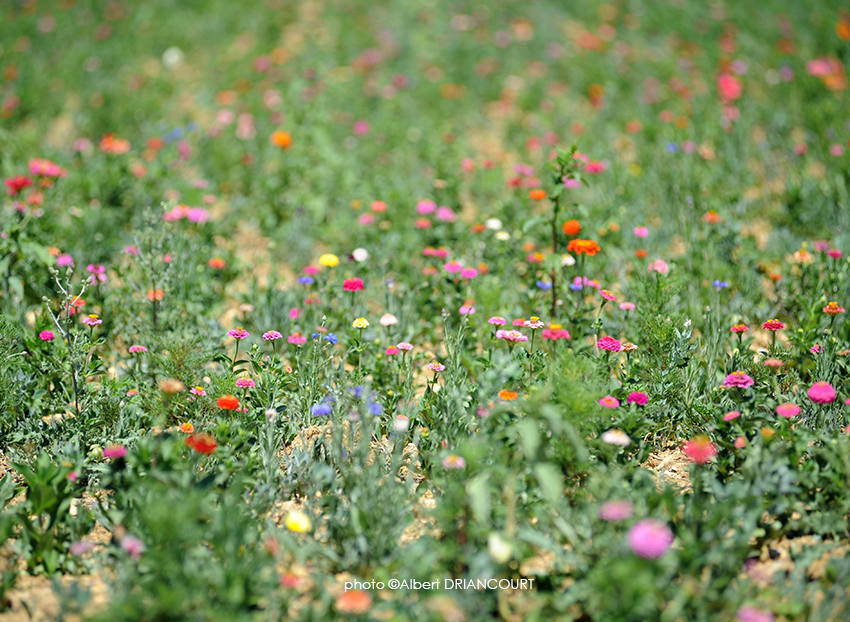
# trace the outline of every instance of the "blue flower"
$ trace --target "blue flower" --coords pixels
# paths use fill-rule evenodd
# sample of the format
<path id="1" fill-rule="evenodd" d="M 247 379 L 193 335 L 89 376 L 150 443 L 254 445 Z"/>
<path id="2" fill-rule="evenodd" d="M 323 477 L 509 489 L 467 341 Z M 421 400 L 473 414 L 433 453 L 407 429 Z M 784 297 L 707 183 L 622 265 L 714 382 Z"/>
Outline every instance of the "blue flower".
<path id="1" fill-rule="evenodd" d="M 570 283 L 569 288 L 573 291 L 579 291 L 583 288 L 582 284 L 578 283 Z"/>
<path id="2" fill-rule="evenodd" d="M 332 410 L 332 405 L 325 403 L 321 403 L 312 405 L 311 411 L 314 416 L 326 416 L 331 414 Z"/>
<path id="3" fill-rule="evenodd" d="M 678 153 L 679 149 L 678 145 L 672 142 L 668 142 L 665 146 L 667 152 L 670 153 Z"/>
<path id="4" fill-rule="evenodd" d="M 311 285 L 315 283 L 314 279 L 309 276 L 303 276 L 299 278 L 298 277 L 298 282 L 303 285 Z"/>
<path id="5" fill-rule="evenodd" d="M 313 339 L 317 339 L 320 337 L 321 333 L 319 332 L 315 332 L 311 334 L 311 336 Z"/>
<path id="6" fill-rule="evenodd" d="M 362 395 L 364 388 L 363 386 L 357 386 L 350 389 L 350 393 L 356 398 L 359 399 L 363 396 Z"/>
<path id="7" fill-rule="evenodd" d="M 552 284 L 551 283 L 538 280 L 536 283 L 537 287 L 544 291 L 548 291 L 552 288 Z"/>
<path id="8" fill-rule="evenodd" d="M 728 283 L 724 281 L 721 282 L 720 280 L 716 280 L 711 284 L 716 287 L 718 292 L 721 289 L 728 287 Z"/>
<path id="9" fill-rule="evenodd" d="M 378 416 L 382 414 L 383 410 L 382 406 L 378 402 L 374 402 L 371 398 L 367 401 L 367 407 L 370 413 L 374 416 Z"/>
<path id="10" fill-rule="evenodd" d="M 333 333 L 328 333 L 323 339 L 329 342 L 333 345 L 336 345 L 338 341 L 338 337 Z"/>

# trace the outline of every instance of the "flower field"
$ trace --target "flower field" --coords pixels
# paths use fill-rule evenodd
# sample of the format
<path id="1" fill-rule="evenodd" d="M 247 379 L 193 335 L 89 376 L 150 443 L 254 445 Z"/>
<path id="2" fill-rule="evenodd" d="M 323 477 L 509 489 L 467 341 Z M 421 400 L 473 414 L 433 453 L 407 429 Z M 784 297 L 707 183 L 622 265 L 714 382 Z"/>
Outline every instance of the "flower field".
<path id="1" fill-rule="evenodd" d="M 351 0 L 253 1 L 0 0 L 0 622 L 78 620 L 103 622 L 337 620 L 450 622 L 572 620 L 579 622 L 845 622 L 850 619 L 850 521 L 850 176 L 850 9 L 829 0 L 736 2 Z"/>

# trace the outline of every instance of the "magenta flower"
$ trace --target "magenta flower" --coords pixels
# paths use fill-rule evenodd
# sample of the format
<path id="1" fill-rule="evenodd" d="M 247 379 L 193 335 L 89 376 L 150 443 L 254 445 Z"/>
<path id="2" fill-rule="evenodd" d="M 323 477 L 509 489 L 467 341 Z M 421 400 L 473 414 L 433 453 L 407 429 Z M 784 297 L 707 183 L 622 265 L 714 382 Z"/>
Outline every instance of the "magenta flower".
<path id="1" fill-rule="evenodd" d="M 39 338 L 43 341 L 50 341 L 54 340 L 55 336 L 55 335 L 52 331 L 48 330 L 44 330 L 39 333 Z"/>
<path id="2" fill-rule="evenodd" d="M 642 392 L 630 392 L 627 398 L 627 403 L 635 403 L 641 406 L 647 405 L 648 400 L 648 395 Z"/>
<path id="3" fill-rule="evenodd" d="M 645 238 L 648 234 L 648 228 L 644 226 L 638 226 L 633 229 L 633 233 L 636 237 L 641 238 Z"/>
<path id="4" fill-rule="evenodd" d="M 61 268 L 62 267 L 74 266 L 74 260 L 72 256 L 68 254 L 60 254 L 56 259 L 56 266 Z"/>
<path id="5" fill-rule="evenodd" d="M 146 547 L 142 540 L 132 535 L 125 535 L 120 541 L 120 546 L 135 559 L 139 559 L 146 548 Z"/>
<path id="6" fill-rule="evenodd" d="M 389 356 L 394 356 L 400 353 L 400 349 L 394 346 L 390 346 L 385 349 L 385 354 Z"/>
<path id="7" fill-rule="evenodd" d="M 515 330 L 509 330 L 499 329 L 496 333 L 496 338 L 504 340 L 512 343 L 523 342 L 528 341 L 528 337 L 520 332 Z"/>
<path id="8" fill-rule="evenodd" d="M 344 291 L 359 291 L 364 289 L 364 284 L 362 280 L 358 278 L 349 278 L 344 281 L 343 287 Z"/>
<path id="9" fill-rule="evenodd" d="M 827 382 L 820 381 L 813 384 L 811 388 L 808 391 L 808 396 L 811 401 L 820 404 L 830 403 L 834 401 L 836 397 L 835 389 Z"/>
<path id="10" fill-rule="evenodd" d="M 131 354 L 140 353 L 146 353 L 148 350 L 145 346 L 141 345 L 133 345 L 129 347 L 129 351 Z"/>
<path id="11" fill-rule="evenodd" d="M 606 289 L 601 289 L 600 294 L 603 299 L 607 301 L 616 301 L 616 298 L 613 293 Z"/>
<path id="12" fill-rule="evenodd" d="M 733 420 L 741 416 L 741 413 L 738 411 L 728 411 L 723 417 L 723 421 L 726 422 Z"/>
<path id="13" fill-rule="evenodd" d="M 774 617 L 772 613 L 756 607 L 750 606 L 743 606 L 736 612 L 736 620 L 739 622 L 774 622 Z"/>
<path id="14" fill-rule="evenodd" d="M 728 375 L 722 384 L 723 387 L 728 388 L 747 388 L 754 385 L 754 380 L 743 371 L 737 371 Z"/>
<path id="15" fill-rule="evenodd" d="M 298 346 L 300 346 L 307 342 L 307 337 L 303 335 L 299 332 L 296 332 L 289 336 L 287 339 L 289 343 Z"/>
<path id="16" fill-rule="evenodd" d="M 86 541 L 79 540 L 74 542 L 70 545 L 69 550 L 71 554 L 77 556 L 81 556 L 92 550 L 94 547 L 94 543 Z"/>
<path id="17" fill-rule="evenodd" d="M 92 327 L 102 324 L 102 319 L 100 319 L 98 315 L 94 314 L 90 314 L 81 319 L 82 323 Z"/>
<path id="18" fill-rule="evenodd" d="M 233 329 L 228 332 L 228 336 L 229 336 L 238 340 L 243 340 L 250 336 L 249 332 L 243 328 L 238 327 Z"/>
<path id="19" fill-rule="evenodd" d="M 609 409 L 613 409 L 619 407 L 620 403 L 618 399 L 612 396 L 608 395 L 599 399 L 599 404 L 604 407 Z"/>
<path id="20" fill-rule="evenodd" d="M 612 337 L 608 336 L 605 336 L 598 339 L 597 345 L 600 350 L 604 350 L 614 352 L 618 352 L 622 350 L 622 345 L 620 341 Z"/>
<path id="21" fill-rule="evenodd" d="M 460 307 L 459 312 L 460 315 L 472 315 L 476 313 L 475 307 L 471 304 L 465 304 Z"/>
<path id="22" fill-rule="evenodd" d="M 446 366 L 442 364 L 435 362 L 431 363 L 429 363 L 426 367 L 430 370 L 435 372 L 440 372 L 445 370 Z"/>
<path id="23" fill-rule="evenodd" d="M 542 331 L 541 335 L 544 340 L 552 340 L 556 341 L 562 339 L 571 339 L 570 333 L 566 329 L 560 328 L 547 328 Z"/>
<path id="24" fill-rule="evenodd" d="M 397 344 L 398 349 L 406 352 L 411 350 L 415 347 L 413 345 L 407 342 L 401 342 Z"/>
<path id="25" fill-rule="evenodd" d="M 799 406 L 795 404 L 791 403 L 784 403 L 777 406 L 776 410 L 777 414 L 783 417 L 787 418 L 791 418 L 799 414 L 801 410 Z"/>
<path id="26" fill-rule="evenodd" d="M 608 501 L 601 504 L 598 511 L 598 517 L 603 520 L 610 522 L 615 522 L 625 520 L 632 517 L 634 509 L 632 503 L 625 501 Z"/>
<path id="27" fill-rule="evenodd" d="M 106 283 L 108 279 L 105 273 L 105 267 L 102 265 L 98 265 L 90 264 L 87 266 L 87 270 L 93 277 L 93 282 Z"/>
<path id="28" fill-rule="evenodd" d="M 235 385 L 240 388 L 246 389 L 255 387 L 255 380 L 248 378 L 240 378 L 236 380 Z"/>
<path id="29" fill-rule="evenodd" d="M 451 260 L 444 265 L 444 269 L 449 273 L 459 273 L 463 271 L 463 267 L 461 263 L 455 260 Z"/>
<path id="30" fill-rule="evenodd" d="M 420 215 L 426 215 L 432 213 L 436 210 L 437 206 L 435 202 L 428 200 L 421 200 L 415 205 L 416 212 Z"/>
<path id="31" fill-rule="evenodd" d="M 282 338 L 284 336 L 280 332 L 272 330 L 267 332 L 262 335 L 262 339 L 265 341 L 274 341 Z"/>
<path id="32" fill-rule="evenodd" d="M 653 518 L 647 518 L 639 521 L 632 526 L 627 535 L 629 547 L 637 555 L 646 559 L 656 559 L 662 557 L 670 548 L 675 537 L 665 522 Z"/>
<path id="33" fill-rule="evenodd" d="M 766 330 L 776 331 L 777 330 L 783 330 L 785 327 L 783 323 L 775 319 L 766 321 L 763 325 L 763 329 Z"/>
<path id="34" fill-rule="evenodd" d="M 119 445 L 110 445 L 103 450 L 103 457 L 112 459 L 115 458 L 120 458 L 124 457 L 127 453 L 127 448 L 123 446 Z"/>
<path id="35" fill-rule="evenodd" d="M 460 273 L 461 278 L 472 279 L 478 276 L 478 271 L 474 268 L 464 268 Z"/>
<path id="36" fill-rule="evenodd" d="M 504 318 L 499 316 L 494 316 L 490 318 L 489 317 L 488 323 L 493 324 L 491 325 L 501 326 L 505 325 L 508 321 Z"/>

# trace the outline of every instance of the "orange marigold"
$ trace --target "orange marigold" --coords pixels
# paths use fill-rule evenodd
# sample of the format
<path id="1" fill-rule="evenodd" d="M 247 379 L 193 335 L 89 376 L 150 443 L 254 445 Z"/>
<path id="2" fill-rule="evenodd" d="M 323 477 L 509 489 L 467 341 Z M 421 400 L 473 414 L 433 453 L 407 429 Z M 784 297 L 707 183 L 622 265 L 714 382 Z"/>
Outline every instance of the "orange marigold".
<path id="1" fill-rule="evenodd" d="M 503 389 L 498 394 L 500 398 L 505 401 L 513 401 L 518 397 L 518 393 Z"/>
<path id="2" fill-rule="evenodd" d="M 229 394 L 220 397 L 217 401 L 217 404 L 220 409 L 227 410 L 234 410 L 239 407 L 239 403 L 238 399 L 234 396 Z"/>
<path id="3" fill-rule="evenodd" d="M 579 234 L 582 229 L 582 227 L 578 220 L 572 219 L 563 223 L 562 227 L 563 233 L 569 236 L 575 236 Z"/>
<path id="4" fill-rule="evenodd" d="M 647 251 L 643 249 L 639 249 L 635 251 L 635 256 L 638 258 L 643 258 L 647 257 Z"/>
<path id="5" fill-rule="evenodd" d="M 590 256 L 593 256 L 601 250 L 599 245 L 596 241 L 590 240 L 574 239 L 569 242 L 567 249 L 569 251 L 578 254 L 584 253 Z"/>
<path id="6" fill-rule="evenodd" d="M 272 133 L 270 140 L 272 144 L 283 150 L 287 149 L 291 146 L 292 142 L 292 138 L 288 131 L 279 130 Z"/>
<path id="7" fill-rule="evenodd" d="M 545 199 L 547 195 L 546 191 L 542 189 L 534 189 L 529 192 L 529 197 L 533 200 L 537 201 Z"/>

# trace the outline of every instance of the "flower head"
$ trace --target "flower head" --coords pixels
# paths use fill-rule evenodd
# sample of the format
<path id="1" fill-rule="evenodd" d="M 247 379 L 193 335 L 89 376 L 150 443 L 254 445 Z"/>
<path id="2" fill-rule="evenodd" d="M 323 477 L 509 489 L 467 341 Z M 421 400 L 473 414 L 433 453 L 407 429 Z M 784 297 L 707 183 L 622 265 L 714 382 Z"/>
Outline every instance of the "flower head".
<path id="1" fill-rule="evenodd" d="M 667 274 L 669 271 L 669 267 L 665 260 L 657 259 L 650 263 L 648 267 L 648 273 L 656 272 L 663 275 Z"/>
<path id="2" fill-rule="evenodd" d="M 717 454 L 717 448 L 706 436 L 699 436 L 684 443 L 682 449 L 692 461 L 700 465 L 705 464 L 713 459 Z"/>
<path id="3" fill-rule="evenodd" d="M 373 600 L 371 595 L 367 592 L 363 590 L 348 590 L 339 595 L 334 603 L 334 609 L 341 614 L 362 615 L 368 612 L 371 607 Z"/>
<path id="4" fill-rule="evenodd" d="M 525 322 L 525 326 L 533 330 L 535 330 L 544 327 L 545 324 L 541 321 L 539 317 L 535 316 L 531 316 L 529 320 Z"/>
<path id="5" fill-rule="evenodd" d="M 331 414 L 333 408 L 331 404 L 327 403 L 320 403 L 314 404 L 311 408 L 311 413 L 315 416 L 326 416 Z"/>
<path id="6" fill-rule="evenodd" d="M 578 220 L 572 219 L 563 223 L 562 228 L 564 234 L 570 236 L 574 236 L 578 235 L 581 231 L 582 227 Z"/>
<path id="7" fill-rule="evenodd" d="M 53 341 L 55 337 L 55 335 L 52 331 L 48 330 L 44 330 L 39 333 L 39 338 L 43 341 Z"/>
<path id="8" fill-rule="evenodd" d="M 745 332 L 749 330 L 748 326 L 744 324 L 737 324 L 733 326 L 732 326 L 730 330 L 733 333 L 741 333 Z"/>
<path id="9" fill-rule="evenodd" d="M 619 304 L 619 308 L 624 311 L 628 312 L 634 310 L 635 308 L 635 304 L 630 302 L 623 302 Z"/>
<path id="10" fill-rule="evenodd" d="M 407 342 L 401 342 L 397 344 L 398 349 L 406 352 L 411 350 L 415 347 L 413 345 Z"/>
<path id="11" fill-rule="evenodd" d="M 631 403 L 635 403 L 641 406 L 646 405 L 648 401 L 648 397 L 646 393 L 640 392 L 630 392 L 627 398 L 627 402 Z"/>
<path id="12" fill-rule="evenodd" d="M 442 364 L 436 362 L 432 362 L 425 366 L 430 370 L 436 372 L 440 372 L 445 370 L 446 366 Z"/>
<path id="13" fill-rule="evenodd" d="M 505 325 L 508 321 L 504 318 L 499 316 L 494 316 L 490 318 L 489 317 L 488 322 L 492 325 L 501 326 Z"/>
<path id="14" fill-rule="evenodd" d="M 763 329 L 766 330 L 776 331 L 777 330 L 783 330 L 785 327 L 783 323 L 776 319 L 766 321 L 763 325 Z"/>
<path id="15" fill-rule="evenodd" d="M 288 513 L 284 519 L 284 523 L 287 529 L 296 533 L 306 533 L 312 529 L 312 523 L 309 517 L 303 511 L 295 510 Z"/>
<path id="16" fill-rule="evenodd" d="M 108 458 L 112 459 L 123 458 L 127 453 L 127 448 L 121 445 L 110 445 L 103 450 L 103 454 L 104 458 Z"/>
<path id="17" fill-rule="evenodd" d="M 601 289 L 599 293 L 604 300 L 609 301 L 616 301 L 616 298 L 613 293 L 606 289 Z"/>
<path id="18" fill-rule="evenodd" d="M 741 416 L 741 413 L 738 411 L 730 411 L 723 415 L 723 421 L 726 422 L 733 420 Z"/>
<path id="19" fill-rule="evenodd" d="M 612 396 L 608 395 L 599 399 L 599 404 L 605 408 L 612 409 L 619 407 L 620 403 L 618 399 Z"/>
<path id="20" fill-rule="evenodd" d="M 92 327 L 102 324 L 102 321 L 97 314 L 90 314 L 81 319 L 82 323 Z"/>
<path id="21" fill-rule="evenodd" d="M 835 316 L 835 315 L 842 314 L 846 312 L 845 308 L 838 306 L 838 303 L 833 301 L 823 308 L 823 312 L 827 314 Z"/>
<path id="22" fill-rule="evenodd" d="M 726 388 L 747 388 L 754 385 L 755 381 L 743 371 L 737 371 L 728 375 L 723 382 L 722 386 Z"/>
<path id="23" fill-rule="evenodd" d="M 319 262 L 320 265 L 326 267 L 335 267 L 339 265 L 339 258 L 335 255 L 328 253 L 321 256 L 320 255 Z"/>
<path id="24" fill-rule="evenodd" d="M 620 341 L 612 337 L 608 336 L 604 336 L 598 339 L 597 345 L 600 350 L 604 350 L 614 352 L 618 352 L 622 350 L 622 345 Z"/>
<path id="25" fill-rule="evenodd" d="M 245 339 L 250 336 L 249 332 L 243 328 L 238 327 L 233 329 L 228 332 L 228 336 L 236 339 L 241 340 Z"/>
<path id="26" fill-rule="evenodd" d="M 774 617 L 772 613 L 756 607 L 750 606 L 743 606 L 736 612 L 736 622 L 774 622 Z"/>
<path id="27" fill-rule="evenodd" d="M 596 241 L 590 240 L 584 240 L 576 238 L 570 241 L 567 248 L 568 251 L 578 254 L 584 253 L 590 256 L 593 256 L 602 250 Z"/>
<path id="28" fill-rule="evenodd" d="M 618 429 L 611 429 L 601 434 L 601 440 L 607 444 L 618 446 L 625 447 L 631 444 L 631 439 L 626 433 Z"/>
<path id="29" fill-rule="evenodd" d="M 450 454 L 442 460 L 442 464 L 443 468 L 448 469 L 461 469 L 465 468 L 466 464 L 464 458 L 458 455 L 454 454 Z"/>
<path id="30" fill-rule="evenodd" d="M 240 388 L 246 389 L 255 387 L 255 381 L 250 378 L 240 378 L 236 380 L 235 385 Z"/>
<path id="31" fill-rule="evenodd" d="M 351 327 L 358 329 L 364 329 L 369 326 L 369 322 L 365 318 L 361 317 L 354 320 Z"/>
<path id="32" fill-rule="evenodd" d="M 634 512 L 633 504 L 627 501 L 606 501 L 600 505 L 598 512 L 598 517 L 603 520 L 610 522 L 617 522 L 631 518 Z"/>
<path id="33" fill-rule="evenodd" d="M 139 559 L 146 548 L 146 547 L 143 541 L 136 537 L 131 535 L 125 535 L 119 542 L 121 548 L 125 550 L 129 555 L 135 559 Z"/>
<path id="34" fill-rule="evenodd" d="M 508 330 L 500 329 L 496 331 L 496 338 L 504 340 L 512 343 L 523 342 L 528 341 L 528 337 L 520 332 L 516 330 Z"/>
<path id="35" fill-rule="evenodd" d="M 664 555 L 670 548 L 674 539 L 673 534 L 665 522 L 652 518 L 646 518 L 635 523 L 629 531 L 627 537 L 629 546 L 636 555 L 648 559 L 657 559 Z"/>
<path id="36" fill-rule="evenodd" d="M 798 415 L 801 410 L 799 406 L 795 404 L 791 403 L 784 403 L 777 406 L 776 411 L 779 416 L 786 418 L 791 418 Z"/>
<path id="37" fill-rule="evenodd" d="M 133 345 L 129 347 L 129 352 L 132 353 L 146 353 L 148 350 L 145 346 L 141 345 Z"/>
<path id="38" fill-rule="evenodd" d="M 359 291 L 364 289 L 364 284 L 362 280 L 358 278 L 349 278 L 344 281 L 343 287 L 344 291 Z"/>
<path id="39" fill-rule="evenodd" d="M 194 433 L 194 425 L 190 422 L 185 422 L 178 427 L 179 431 L 183 433 L 190 434 Z"/>
<path id="40" fill-rule="evenodd" d="M 186 438 L 185 444 L 199 453 L 206 455 L 209 455 L 213 453 L 217 447 L 217 444 L 211 436 L 207 434 L 201 434 L 195 435 L 193 434 Z"/>
<path id="41" fill-rule="evenodd" d="M 221 396 L 217 401 L 218 409 L 227 410 L 236 410 L 239 406 L 239 402 L 237 398 L 232 395 L 229 394 Z"/>
<path id="42" fill-rule="evenodd" d="M 398 320 L 395 315 L 389 313 L 385 313 L 380 317 L 379 322 L 382 326 L 387 327 L 397 324 Z"/>
<path id="43" fill-rule="evenodd" d="M 263 341 L 274 341 L 282 338 L 284 336 L 280 332 L 274 330 L 266 332 L 262 336 Z"/>
<path id="44" fill-rule="evenodd" d="M 834 401 L 836 397 L 836 393 L 833 387 L 829 383 L 822 381 L 814 383 L 808 391 L 808 396 L 811 401 L 820 404 L 830 403 Z"/>

